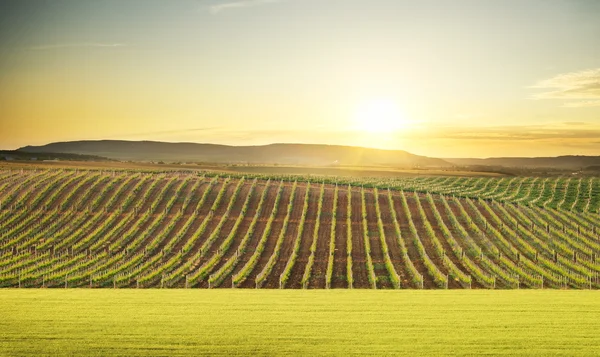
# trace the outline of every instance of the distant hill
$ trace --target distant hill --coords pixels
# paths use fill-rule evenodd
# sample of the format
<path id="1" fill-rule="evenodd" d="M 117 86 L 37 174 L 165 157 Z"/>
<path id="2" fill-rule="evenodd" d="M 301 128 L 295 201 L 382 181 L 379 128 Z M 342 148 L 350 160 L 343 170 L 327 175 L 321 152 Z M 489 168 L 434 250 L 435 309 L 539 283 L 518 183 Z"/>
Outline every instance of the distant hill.
<path id="1" fill-rule="evenodd" d="M 590 172 L 596 172 L 600 173 L 600 165 L 592 165 L 594 166 L 589 166 L 584 168 L 583 171 Z"/>
<path id="2" fill-rule="evenodd" d="M 591 166 L 596 166 L 600 165 L 600 156 L 559 156 L 557 157 L 535 157 L 531 158 L 519 157 L 493 158 L 481 159 L 475 159 L 453 158 L 444 160 L 453 164 L 463 166 L 496 166 L 509 167 L 532 168 L 551 168 L 558 169 L 579 170 Z"/>
<path id="3" fill-rule="evenodd" d="M 80 141 L 52 143 L 44 146 L 28 146 L 18 149 L 18 151 L 43 153 L 47 152 L 92 155 L 100 156 L 120 160 L 177 162 L 198 162 L 244 164 L 312 165 L 319 166 L 377 166 L 381 165 L 399 167 L 448 167 L 452 165 L 441 159 L 425 157 L 398 150 L 383 150 L 348 146 L 301 144 L 274 144 L 262 146 L 232 146 L 209 144 L 187 143 L 176 143 L 145 141 L 129 141 L 104 140 L 100 141 Z"/>
<path id="4" fill-rule="evenodd" d="M 0 160 L 5 161 L 19 160 L 20 161 L 46 161 L 50 160 L 69 161 L 114 161 L 111 159 L 93 155 L 86 155 L 67 153 L 42 152 L 10 150 L 0 150 Z"/>

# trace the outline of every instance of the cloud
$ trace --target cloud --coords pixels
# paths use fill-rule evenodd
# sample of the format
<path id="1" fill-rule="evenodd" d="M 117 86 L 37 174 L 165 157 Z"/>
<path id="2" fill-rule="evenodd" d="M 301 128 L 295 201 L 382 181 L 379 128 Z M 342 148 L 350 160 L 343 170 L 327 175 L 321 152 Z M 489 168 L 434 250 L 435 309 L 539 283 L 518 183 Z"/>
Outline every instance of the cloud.
<path id="1" fill-rule="evenodd" d="M 211 133 L 213 134 L 224 127 L 218 127 L 187 128 L 183 129 L 167 130 L 123 133 L 119 134 L 111 134 L 107 136 L 106 135 L 98 137 L 89 137 L 85 139 L 92 140 L 119 139 L 130 140 L 159 140 L 166 137 L 183 137 L 187 135 L 199 135 Z"/>
<path id="2" fill-rule="evenodd" d="M 572 107 L 570 108 L 583 107 L 600 106 L 600 68 L 562 74 L 541 81 L 530 87 L 537 89 L 545 89 L 546 91 L 533 96 L 534 99 L 551 99 L 574 100 L 578 101 L 564 103 L 562 107 Z"/>
<path id="3" fill-rule="evenodd" d="M 564 122 L 562 123 L 546 123 L 538 125 L 520 125 L 488 127 L 470 127 L 462 126 L 443 127 L 439 126 L 422 133 L 418 136 L 424 139 L 428 139 L 433 138 L 443 140 L 450 140 L 486 142 L 542 142 L 562 140 L 574 142 L 588 142 L 597 140 L 600 136 L 600 125 L 594 125 L 590 123 L 580 122 Z M 413 138 L 417 136 L 413 134 Z"/>
<path id="4" fill-rule="evenodd" d="M 591 107 L 600 106 L 600 100 L 588 100 L 590 101 L 586 101 L 568 102 L 563 104 L 562 107 L 576 108 L 585 107 Z"/>
<path id="5" fill-rule="evenodd" d="M 68 43 L 66 44 L 52 44 L 35 46 L 28 48 L 31 50 L 47 50 L 69 48 L 107 48 L 126 47 L 126 44 L 118 43 Z"/>
<path id="6" fill-rule="evenodd" d="M 280 3 L 286 0 L 241 0 L 239 1 L 232 1 L 213 5 L 209 7 L 211 13 L 216 14 L 220 13 L 220 12 L 232 9 L 241 8 L 253 7 L 263 5 L 275 3 Z"/>
<path id="7" fill-rule="evenodd" d="M 562 124 L 570 126 L 580 126 L 589 125 L 589 123 L 585 122 L 563 122 Z"/>
<path id="8" fill-rule="evenodd" d="M 201 128 L 192 128 L 172 130 L 157 131 L 141 132 L 135 133 L 131 133 L 119 135 L 121 137 L 135 137 L 139 136 L 144 137 L 156 135 L 184 134 L 189 133 L 207 132 L 211 132 L 220 129 L 224 127 L 203 127 Z"/>

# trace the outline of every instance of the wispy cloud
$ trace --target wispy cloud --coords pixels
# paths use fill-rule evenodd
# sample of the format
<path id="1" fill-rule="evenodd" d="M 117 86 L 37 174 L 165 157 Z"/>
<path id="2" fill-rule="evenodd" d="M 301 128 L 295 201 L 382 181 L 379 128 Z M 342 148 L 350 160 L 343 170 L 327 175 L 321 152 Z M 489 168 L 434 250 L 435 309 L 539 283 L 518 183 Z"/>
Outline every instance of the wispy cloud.
<path id="1" fill-rule="evenodd" d="M 193 133 L 206 132 L 213 132 L 224 127 L 220 127 L 212 127 L 192 128 L 172 130 L 156 131 L 140 132 L 134 133 L 130 133 L 114 136 L 111 137 L 151 137 L 157 135 L 185 134 Z"/>
<path id="2" fill-rule="evenodd" d="M 600 135 L 600 126 L 582 122 L 564 122 L 562 123 L 546 123 L 538 125 L 505 126 L 489 127 L 444 127 L 433 129 L 429 132 L 424 134 L 424 137 L 436 137 L 442 139 L 496 141 L 510 142 L 521 141 L 526 141 L 530 142 L 539 141 L 565 140 L 570 141 L 583 141 L 596 140 Z"/>
<path id="3" fill-rule="evenodd" d="M 216 14 L 228 10 L 239 8 L 243 8 L 252 7 L 269 4 L 284 2 L 286 0 L 240 0 L 238 1 L 232 1 L 211 5 L 209 8 L 211 13 Z"/>
<path id="4" fill-rule="evenodd" d="M 581 107 L 600 106 L 600 68 L 595 69 L 561 74 L 539 82 L 530 88 L 545 89 L 546 91 L 533 96 L 534 99 L 551 99 L 574 100 L 580 100 L 563 104 L 564 107 Z"/>
<path id="5" fill-rule="evenodd" d="M 29 47 L 30 50 L 48 50 L 68 48 L 108 48 L 125 47 L 128 45 L 121 43 L 67 43 L 63 44 L 49 44 Z"/>
<path id="6" fill-rule="evenodd" d="M 584 101 L 568 102 L 563 104 L 562 106 L 565 107 L 576 108 L 587 107 L 591 107 L 600 106 L 600 100 L 590 100 L 588 101 Z"/>
<path id="7" fill-rule="evenodd" d="M 562 124 L 569 126 L 585 126 L 590 125 L 590 123 L 584 122 L 576 122 L 570 121 L 572 122 L 563 122 Z"/>

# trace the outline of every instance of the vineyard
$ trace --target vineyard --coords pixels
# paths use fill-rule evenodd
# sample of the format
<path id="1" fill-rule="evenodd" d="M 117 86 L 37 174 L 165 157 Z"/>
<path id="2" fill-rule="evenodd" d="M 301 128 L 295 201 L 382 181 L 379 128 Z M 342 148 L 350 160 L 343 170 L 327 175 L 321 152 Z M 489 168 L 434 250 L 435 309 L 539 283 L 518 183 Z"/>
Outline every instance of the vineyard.
<path id="1" fill-rule="evenodd" d="M 34 170 L 0 170 L 0 286 L 28 288 L 211 288 L 324 289 L 600 289 L 600 180 L 596 178 L 564 177 L 507 177 L 503 178 L 409 177 L 388 180 L 289 176 L 229 176 L 215 173 L 179 172 L 109 171 L 66 169 Z"/>

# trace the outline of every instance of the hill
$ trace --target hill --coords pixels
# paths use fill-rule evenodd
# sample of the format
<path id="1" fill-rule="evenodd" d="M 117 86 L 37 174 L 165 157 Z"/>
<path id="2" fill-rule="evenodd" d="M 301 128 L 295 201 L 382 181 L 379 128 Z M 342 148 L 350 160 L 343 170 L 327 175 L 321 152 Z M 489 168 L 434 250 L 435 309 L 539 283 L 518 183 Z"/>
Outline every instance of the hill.
<path id="1" fill-rule="evenodd" d="M 600 289 L 597 231 L 600 221 L 597 214 L 576 211 L 580 200 L 598 208 L 597 193 L 591 199 L 583 189 L 573 203 L 552 208 L 554 204 L 526 205 L 495 201 L 486 194 L 474 199 L 436 193 L 379 189 L 357 182 L 353 185 L 232 176 L 206 176 L 187 172 L 150 173 L 137 171 L 59 170 L 0 170 L 0 287 L 129 287 L 218 288 L 346 288 L 483 289 L 553 288 Z M 548 193 L 549 201 L 562 201 L 563 192 L 571 191 L 575 180 L 548 178 L 539 190 L 539 198 Z M 486 180 L 494 185 L 483 185 L 493 192 L 507 183 L 515 183 L 513 179 L 476 179 L 471 188 Z M 433 179 L 423 188 L 435 190 L 446 186 Z M 594 183 L 587 179 L 574 187 Z"/>
<path id="2" fill-rule="evenodd" d="M 25 161 L 113 161 L 113 160 L 103 157 L 92 155 L 85 155 L 70 153 L 39 152 L 31 151 L 5 150 L 0 150 L 0 161 L 10 161 L 14 160 Z"/>
<path id="3" fill-rule="evenodd" d="M 600 156 L 573 156 L 543 157 L 506 157 L 479 159 L 469 158 L 457 158 L 443 159 L 446 161 L 456 165 L 467 166 L 496 166 L 522 168 L 547 168 L 573 170 L 579 170 L 589 166 L 595 166 L 600 165 Z"/>
<path id="4" fill-rule="evenodd" d="M 374 166 L 415 167 L 447 167 L 451 165 L 444 160 L 411 154 L 405 151 L 395 150 L 383 150 L 348 146 L 301 144 L 275 144 L 260 146 L 231 146 L 210 144 L 157 142 L 151 141 L 127 141 L 103 140 L 101 141 L 80 141 L 52 143 L 44 146 L 28 146 L 18 149 L 18 151 L 43 153 L 47 152 L 94 155 L 120 160 L 147 161 L 223 163 L 240 164 L 270 164 L 293 165 L 336 166 Z"/>

